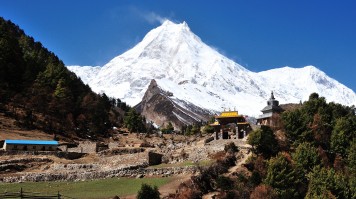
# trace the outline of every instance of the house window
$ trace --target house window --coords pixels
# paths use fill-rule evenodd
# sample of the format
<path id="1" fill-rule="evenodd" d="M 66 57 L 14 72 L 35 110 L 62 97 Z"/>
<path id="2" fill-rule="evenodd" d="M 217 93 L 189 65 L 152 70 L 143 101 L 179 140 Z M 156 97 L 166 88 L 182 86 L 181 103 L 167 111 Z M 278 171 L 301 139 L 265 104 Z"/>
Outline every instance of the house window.
<path id="1" fill-rule="evenodd" d="M 15 144 L 13 148 L 15 149 L 18 149 L 18 146 L 16 145 Z"/>
<path id="2" fill-rule="evenodd" d="M 36 146 L 32 146 L 32 149 L 36 149 Z"/>

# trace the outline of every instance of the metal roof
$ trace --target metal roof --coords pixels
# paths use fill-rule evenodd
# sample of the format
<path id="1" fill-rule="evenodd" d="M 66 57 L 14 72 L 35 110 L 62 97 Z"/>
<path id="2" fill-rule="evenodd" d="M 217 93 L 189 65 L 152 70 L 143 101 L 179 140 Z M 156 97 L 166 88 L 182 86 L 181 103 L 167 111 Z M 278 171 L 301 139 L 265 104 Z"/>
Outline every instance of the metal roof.
<path id="1" fill-rule="evenodd" d="M 58 145 L 58 141 L 50 140 L 5 140 L 5 143 L 8 144 L 15 144 L 32 145 Z"/>
<path id="2" fill-rule="evenodd" d="M 256 119 L 260 119 L 269 118 L 273 116 L 273 113 L 271 112 L 267 113 L 266 113 L 257 117 Z"/>
<path id="3" fill-rule="evenodd" d="M 281 108 L 281 107 L 273 105 L 269 105 L 265 107 L 260 111 L 264 113 L 269 112 L 280 112 L 284 110 Z"/>
<path id="4" fill-rule="evenodd" d="M 230 118 L 243 117 L 243 116 L 238 114 L 238 111 L 226 111 L 222 112 L 219 116 L 215 116 L 215 118 Z"/>

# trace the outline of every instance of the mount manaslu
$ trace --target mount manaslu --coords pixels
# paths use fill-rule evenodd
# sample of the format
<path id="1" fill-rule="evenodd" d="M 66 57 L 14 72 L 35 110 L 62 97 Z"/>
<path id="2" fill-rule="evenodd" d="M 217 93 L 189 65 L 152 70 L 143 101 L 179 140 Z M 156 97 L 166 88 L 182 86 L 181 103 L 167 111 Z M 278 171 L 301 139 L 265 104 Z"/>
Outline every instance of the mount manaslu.
<path id="1" fill-rule="evenodd" d="M 75 73 L 96 92 L 103 93 L 112 97 L 118 98 L 141 111 L 147 119 L 154 122 L 159 126 L 170 120 L 176 127 L 193 122 L 207 119 L 208 114 L 219 112 L 225 109 L 237 109 L 242 114 L 257 116 L 264 106 L 272 90 L 280 103 L 298 103 L 307 99 L 312 92 L 317 92 L 328 100 L 347 105 L 356 105 L 356 96 L 355 92 L 331 78 L 314 66 L 307 66 L 303 68 L 296 68 L 284 67 L 256 73 L 248 70 L 240 65 L 229 59 L 207 45 L 196 35 L 192 32 L 186 23 L 176 24 L 170 21 L 165 21 L 162 25 L 152 30 L 134 47 L 121 55 L 114 58 L 108 63 L 101 67 L 79 66 L 68 66 L 68 69 Z"/>

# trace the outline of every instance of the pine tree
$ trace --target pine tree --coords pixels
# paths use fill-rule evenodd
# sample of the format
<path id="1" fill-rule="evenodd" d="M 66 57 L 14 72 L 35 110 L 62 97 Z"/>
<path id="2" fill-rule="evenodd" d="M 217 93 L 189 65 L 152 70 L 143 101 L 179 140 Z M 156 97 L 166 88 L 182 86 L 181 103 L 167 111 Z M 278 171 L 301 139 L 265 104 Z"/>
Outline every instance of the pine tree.
<path id="1" fill-rule="evenodd" d="M 127 113 L 127 114 L 124 118 L 124 126 L 131 132 L 146 132 L 145 123 L 145 121 L 143 117 L 136 112 L 134 108 L 131 108 Z"/>
<path id="2" fill-rule="evenodd" d="M 332 132 L 331 139 L 331 148 L 334 152 L 339 154 L 344 157 L 346 156 L 346 151 L 349 147 L 352 140 L 356 138 L 356 117 L 352 116 L 348 117 L 343 117 L 336 120 L 336 123 Z"/>
<path id="3" fill-rule="evenodd" d="M 268 166 L 266 180 L 265 178 L 264 183 L 272 187 L 276 192 L 279 198 L 300 198 L 302 193 L 297 192 L 302 186 L 302 180 L 301 176 L 291 163 L 285 156 L 284 154 L 280 153 L 274 158 L 271 158 L 268 162 Z"/>
<path id="4" fill-rule="evenodd" d="M 275 155 L 278 151 L 278 144 L 274 134 L 271 128 L 267 126 L 261 126 L 261 128 L 254 131 L 249 134 L 248 138 L 248 142 L 253 148 L 254 152 L 258 154 L 262 154 L 266 157 L 268 157 L 272 155 Z"/>
<path id="5" fill-rule="evenodd" d="M 151 187 L 150 185 L 146 184 L 142 184 L 140 189 L 138 193 L 136 198 L 139 199 L 158 199 L 160 198 L 160 194 L 158 190 L 157 186 L 155 186 Z"/>
<path id="6" fill-rule="evenodd" d="M 292 155 L 294 161 L 297 167 L 300 167 L 305 175 L 310 172 L 313 168 L 321 163 L 320 157 L 319 157 L 317 149 L 310 144 L 310 143 L 305 142 L 300 144 L 299 144 L 295 151 Z"/>

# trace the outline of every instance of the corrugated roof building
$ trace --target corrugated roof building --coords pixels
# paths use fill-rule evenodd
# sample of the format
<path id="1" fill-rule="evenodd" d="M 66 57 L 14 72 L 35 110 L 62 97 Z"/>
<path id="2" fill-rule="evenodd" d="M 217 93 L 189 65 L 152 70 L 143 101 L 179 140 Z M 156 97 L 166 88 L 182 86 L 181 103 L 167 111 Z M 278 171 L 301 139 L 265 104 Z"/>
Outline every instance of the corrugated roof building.
<path id="1" fill-rule="evenodd" d="M 13 150 L 20 151 L 56 151 L 59 144 L 58 141 L 50 140 L 5 140 L 4 142 L 3 149 L 7 151 Z"/>

